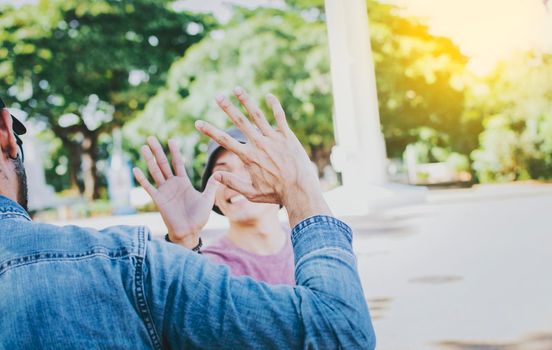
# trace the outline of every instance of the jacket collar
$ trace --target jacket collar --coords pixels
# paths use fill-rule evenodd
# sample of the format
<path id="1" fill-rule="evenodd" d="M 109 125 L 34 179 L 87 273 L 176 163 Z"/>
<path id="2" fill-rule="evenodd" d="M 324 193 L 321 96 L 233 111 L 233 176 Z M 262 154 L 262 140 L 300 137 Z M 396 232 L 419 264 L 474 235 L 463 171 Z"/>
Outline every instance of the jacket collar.
<path id="1" fill-rule="evenodd" d="M 19 204 L 8 198 L 4 196 L 0 195 L 0 219 L 6 219 L 15 215 L 20 216 L 30 221 L 32 221 L 27 211 L 24 210 Z"/>

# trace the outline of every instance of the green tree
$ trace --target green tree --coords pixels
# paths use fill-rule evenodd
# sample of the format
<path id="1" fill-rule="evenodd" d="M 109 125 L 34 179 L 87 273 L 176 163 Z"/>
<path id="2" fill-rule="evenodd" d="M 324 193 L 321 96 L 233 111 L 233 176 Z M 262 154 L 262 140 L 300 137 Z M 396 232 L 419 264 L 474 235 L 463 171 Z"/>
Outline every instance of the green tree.
<path id="1" fill-rule="evenodd" d="M 389 157 L 400 157 L 407 144 L 417 141 L 428 128 L 435 130 L 443 142 L 454 151 L 467 154 L 477 147 L 477 136 L 480 130 L 481 120 L 464 115 L 466 87 L 465 66 L 467 59 L 450 39 L 432 35 L 427 26 L 415 18 L 403 16 L 395 5 L 381 3 L 369 0 L 368 7 L 371 35 L 371 42 L 375 64 L 380 116 Z"/>
<path id="2" fill-rule="evenodd" d="M 552 55 L 528 52 L 501 63 L 491 75 L 485 79 L 484 84 L 474 97 L 474 106 L 485 115 L 485 130 L 480 136 L 480 148 L 473 152 L 474 168 L 480 181 L 485 182 L 522 180 L 527 179 L 552 179 Z"/>
<path id="3" fill-rule="evenodd" d="M 332 109 L 331 88 L 325 24 L 316 18 L 306 20 L 299 12 L 286 9 L 257 9 L 253 12 L 245 9 L 237 9 L 231 22 L 223 29 L 212 32 L 210 36 L 189 50 L 184 57 L 173 65 L 170 71 L 167 85 L 147 105 L 142 115 L 126 127 L 127 134 L 145 135 L 152 132 L 149 126 L 152 120 L 157 125 L 163 124 L 163 129 L 157 130 L 157 134 L 162 140 L 175 135 L 190 133 L 193 129 L 193 120 L 206 119 L 221 127 L 229 125 L 227 119 L 214 102 L 214 97 L 221 92 L 230 93 L 234 86 L 239 85 L 248 90 L 256 101 L 260 101 L 267 111 L 264 99 L 265 93 L 272 92 L 282 100 L 291 125 L 317 165 L 321 169 L 328 163 L 330 150 L 334 142 L 331 114 Z M 135 143 L 140 144 L 143 139 L 138 137 Z"/>
<path id="4" fill-rule="evenodd" d="M 44 122 L 62 142 L 63 152 L 68 154 L 71 183 L 74 187 L 79 183 L 78 176 L 82 169 L 83 175 L 82 189 L 88 199 L 98 198 L 99 190 L 96 165 L 99 158 L 99 138 L 132 118 L 166 81 L 166 72 L 173 61 L 184 53 L 188 47 L 201 40 L 207 30 L 214 27 L 212 17 L 172 11 L 169 1 L 138 0 L 130 1 L 113 1 L 41 0 L 35 5 L 28 5 L 16 9 L 4 8 L 0 15 L 0 26 L 4 29 L 0 33 L 0 90 L 9 92 L 12 104 L 28 113 L 29 117 Z"/>
<path id="5" fill-rule="evenodd" d="M 315 18 L 322 19 L 324 14 L 325 4 L 324 0 L 285 0 L 286 4 L 292 9 L 296 11 L 303 12 L 307 18 Z"/>
<path id="6" fill-rule="evenodd" d="M 158 134 L 162 139 L 191 132 L 194 120 L 202 118 L 224 127 L 228 121 L 212 101 L 218 92 L 229 92 L 233 86 L 238 84 L 250 91 L 257 100 L 261 100 L 265 93 L 271 91 L 281 99 L 294 129 L 320 170 L 329 163 L 329 154 L 334 143 L 332 115 L 331 81 L 323 0 L 289 0 L 287 9 L 257 9 L 253 12 L 243 9 L 237 9 L 231 22 L 189 50 L 183 58 L 175 63 L 169 73 L 168 83 L 146 107 L 142 117 L 136 119 L 128 129 L 129 134 L 144 135 L 152 132 L 149 127 L 152 117 L 156 125 L 165 124 Z M 466 59 L 450 40 L 431 35 L 426 27 L 417 20 L 400 15 L 398 7 L 369 0 L 368 8 L 376 70 L 381 118 L 389 156 L 400 157 L 407 145 L 419 139 L 421 130 L 434 129 L 445 148 L 466 154 L 477 147 L 478 119 L 467 120 L 463 115 L 465 97 L 464 70 Z M 142 136 L 135 143 L 144 141 Z"/>

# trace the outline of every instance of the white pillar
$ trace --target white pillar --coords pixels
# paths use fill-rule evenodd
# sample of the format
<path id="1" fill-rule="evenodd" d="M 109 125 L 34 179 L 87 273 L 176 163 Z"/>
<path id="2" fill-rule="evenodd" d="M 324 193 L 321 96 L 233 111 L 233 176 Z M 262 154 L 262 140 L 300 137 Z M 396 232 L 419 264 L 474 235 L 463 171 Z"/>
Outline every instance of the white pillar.
<path id="1" fill-rule="evenodd" d="M 332 75 L 334 106 L 334 125 L 337 145 L 333 156 L 334 163 L 342 174 L 344 187 L 350 188 L 366 193 L 371 185 L 383 185 L 386 181 L 386 154 L 384 140 L 380 124 L 374 67 L 370 42 L 367 11 L 365 0 L 325 0 Z"/>

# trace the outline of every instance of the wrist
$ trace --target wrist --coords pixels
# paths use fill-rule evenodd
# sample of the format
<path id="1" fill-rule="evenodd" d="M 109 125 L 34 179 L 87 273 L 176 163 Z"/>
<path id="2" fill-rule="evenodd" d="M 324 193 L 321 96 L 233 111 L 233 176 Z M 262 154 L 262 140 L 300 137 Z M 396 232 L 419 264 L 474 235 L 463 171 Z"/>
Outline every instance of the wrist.
<path id="1" fill-rule="evenodd" d="M 176 234 L 169 231 L 168 236 L 170 240 L 172 243 L 180 245 L 186 248 L 191 249 L 197 246 L 198 246 L 199 242 L 200 242 L 200 238 L 199 234 L 195 234 L 189 235 L 191 234 L 182 235 Z M 178 238 L 181 237 L 183 238 Z"/>
<path id="2" fill-rule="evenodd" d="M 297 186 L 297 188 L 291 191 L 288 191 L 289 195 L 284 198 L 282 204 L 286 207 L 290 224 L 292 228 L 304 219 L 317 215 L 322 215 L 333 216 L 324 198 L 321 190 L 319 186 L 312 185 L 310 186 Z"/>

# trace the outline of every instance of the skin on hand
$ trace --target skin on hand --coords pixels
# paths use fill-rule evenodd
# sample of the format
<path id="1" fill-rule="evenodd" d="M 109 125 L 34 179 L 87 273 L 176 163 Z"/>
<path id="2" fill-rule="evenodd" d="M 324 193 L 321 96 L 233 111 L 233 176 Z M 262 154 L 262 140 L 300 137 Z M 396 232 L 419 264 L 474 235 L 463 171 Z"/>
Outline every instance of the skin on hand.
<path id="1" fill-rule="evenodd" d="M 158 208 L 168 230 L 169 237 L 171 241 L 191 249 L 198 245 L 200 232 L 207 222 L 214 203 L 216 191 L 219 184 L 212 176 L 203 193 L 196 191 L 186 173 L 183 159 L 180 154 L 177 143 L 173 140 L 169 140 L 169 148 L 172 159 L 172 168 L 158 140 L 154 137 L 149 137 L 146 145 L 142 146 L 141 153 L 146 161 L 149 172 L 155 182 L 155 186 L 150 183 L 142 171 L 138 168 L 134 168 L 133 172 L 136 179 L 152 198 Z"/>
<path id="2" fill-rule="evenodd" d="M 219 107 L 229 116 L 232 121 L 244 134 L 249 141 L 245 144 L 241 144 L 226 133 L 203 121 L 196 122 L 196 128 L 227 150 L 237 155 L 242 161 L 250 177 L 245 178 L 229 172 L 221 171 L 215 172 L 212 177 L 224 185 L 242 194 L 250 201 L 281 204 L 285 206 L 288 212 L 291 227 L 310 216 L 317 215 L 331 215 L 331 211 L 324 200 L 317 175 L 313 169 L 307 154 L 297 138 L 288 126 L 283 108 L 277 99 L 272 95 L 267 95 L 267 103 L 271 107 L 277 123 L 277 128 L 273 128 L 268 122 L 260 109 L 252 101 L 243 89 L 237 87 L 233 92 L 253 120 L 255 127 L 228 98 L 221 95 L 216 98 Z"/>
<path id="3" fill-rule="evenodd" d="M 252 202 L 236 191 L 225 186 L 219 186 L 215 198 L 215 204 L 228 220 L 231 226 L 240 226 L 239 230 L 246 230 L 245 227 L 250 226 L 254 223 L 265 221 L 267 217 L 273 218 L 278 216 L 279 207 L 277 204 Z M 250 181 L 248 172 L 245 169 L 243 162 L 234 154 L 221 148 L 214 157 L 212 172 L 222 171 L 235 174 L 239 177 Z M 277 222 L 278 229 L 280 226 Z"/>

